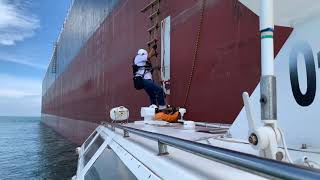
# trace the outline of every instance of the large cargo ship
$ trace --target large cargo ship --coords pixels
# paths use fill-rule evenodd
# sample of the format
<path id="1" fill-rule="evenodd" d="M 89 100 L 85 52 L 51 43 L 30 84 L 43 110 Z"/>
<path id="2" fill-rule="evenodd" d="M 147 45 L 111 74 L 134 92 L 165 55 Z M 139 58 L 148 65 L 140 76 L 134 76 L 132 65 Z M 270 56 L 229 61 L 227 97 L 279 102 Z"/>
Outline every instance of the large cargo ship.
<path id="1" fill-rule="evenodd" d="M 80 145 L 90 133 L 103 121 L 111 121 L 106 114 L 111 108 L 123 105 L 130 109 L 130 120 L 137 120 L 140 116 L 140 106 L 149 106 L 147 95 L 144 91 L 138 91 L 133 88 L 131 65 L 138 49 L 146 48 L 157 42 L 159 54 L 156 58 L 154 67 L 160 67 L 154 73 L 155 80 L 164 87 L 169 105 L 180 107 L 187 107 L 188 112 L 184 118 L 204 122 L 230 124 L 235 120 L 243 106 L 241 98 L 242 92 L 247 91 L 251 94 L 259 83 L 260 77 L 260 45 L 259 16 L 251 9 L 238 0 L 185 0 L 181 1 L 165 0 L 74 0 L 54 48 L 52 58 L 43 82 L 42 113 L 42 121 L 64 136 Z M 292 33 L 292 27 L 275 26 L 275 56 Z"/>

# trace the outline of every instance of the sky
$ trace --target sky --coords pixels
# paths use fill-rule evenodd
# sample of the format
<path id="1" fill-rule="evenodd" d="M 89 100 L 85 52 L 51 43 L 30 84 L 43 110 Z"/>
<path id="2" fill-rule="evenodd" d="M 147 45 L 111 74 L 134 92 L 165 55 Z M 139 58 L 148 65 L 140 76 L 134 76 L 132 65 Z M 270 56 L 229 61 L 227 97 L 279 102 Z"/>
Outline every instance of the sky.
<path id="1" fill-rule="evenodd" d="M 41 107 L 42 81 L 51 56 L 54 43 L 57 39 L 59 33 L 70 5 L 71 0 L 0 0 L 0 116 L 40 116 L 41 112 Z"/>

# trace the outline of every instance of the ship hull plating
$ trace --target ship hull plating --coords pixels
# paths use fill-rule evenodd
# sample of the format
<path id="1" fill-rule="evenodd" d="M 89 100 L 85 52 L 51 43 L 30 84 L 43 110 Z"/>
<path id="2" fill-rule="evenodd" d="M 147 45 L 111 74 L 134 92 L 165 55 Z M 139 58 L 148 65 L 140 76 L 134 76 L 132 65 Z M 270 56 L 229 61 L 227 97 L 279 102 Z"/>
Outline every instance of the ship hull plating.
<path id="1" fill-rule="evenodd" d="M 102 121 L 109 121 L 108 113 L 111 108 L 122 105 L 127 107 L 130 111 L 130 121 L 139 119 L 140 106 L 149 106 L 147 94 L 143 91 L 137 91 L 133 88 L 131 66 L 132 60 L 139 48 L 146 48 L 146 44 L 149 40 L 149 34 L 147 30 L 150 25 L 148 14 L 144 14 L 139 11 L 147 5 L 149 1 L 128 0 L 121 0 L 114 5 L 104 19 L 63 70 L 59 71 L 59 64 L 63 64 L 57 55 L 57 62 L 58 74 L 51 75 L 49 70 L 44 81 L 44 89 L 42 106 L 43 122 L 80 145 L 85 137 Z M 187 103 L 187 113 L 185 118 L 200 121 L 220 123 L 232 123 L 242 108 L 241 94 L 245 91 L 251 93 L 259 82 L 260 66 L 260 51 L 259 18 L 237 0 L 207 0 L 200 39 L 199 53 Z M 173 106 L 183 106 L 187 89 L 195 48 L 197 31 L 200 17 L 202 0 L 196 1 L 192 0 L 174 1 L 165 0 L 160 2 L 161 19 L 171 15 L 171 56 L 171 93 L 166 100 Z M 279 51 L 291 32 L 292 28 L 275 27 L 275 53 Z M 57 44 L 63 50 L 63 44 Z M 87 5 L 83 3 L 79 5 Z"/>

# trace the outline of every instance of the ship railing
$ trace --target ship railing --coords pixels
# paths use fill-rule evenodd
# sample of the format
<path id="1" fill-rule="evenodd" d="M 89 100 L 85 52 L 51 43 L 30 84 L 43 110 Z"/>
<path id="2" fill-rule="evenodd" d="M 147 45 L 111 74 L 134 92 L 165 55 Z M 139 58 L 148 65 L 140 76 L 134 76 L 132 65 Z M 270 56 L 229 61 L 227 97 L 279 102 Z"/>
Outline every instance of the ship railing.
<path id="1" fill-rule="evenodd" d="M 123 125 L 118 124 L 114 124 L 103 122 L 102 124 L 113 131 L 119 129 L 123 131 L 123 138 L 130 138 L 129 132 L 130 133 L 152 140 L 157 141 L 158 145 L 159 155 L 169 155 L 167 146 L 173 147 L 181 150 L 201 156 L 205 158 L 219 162 L 257 175 L 272 179 L 276 178 L 283 179 L 305 179 L 320 180 L 320 170 L 316 169 L 313 169 L 283 162 L 267 159 L 252 155 L 226 149 L 214 146 L 191 141 L 157 133 L 150 132 L 138 129 L 133 128 Z"/>

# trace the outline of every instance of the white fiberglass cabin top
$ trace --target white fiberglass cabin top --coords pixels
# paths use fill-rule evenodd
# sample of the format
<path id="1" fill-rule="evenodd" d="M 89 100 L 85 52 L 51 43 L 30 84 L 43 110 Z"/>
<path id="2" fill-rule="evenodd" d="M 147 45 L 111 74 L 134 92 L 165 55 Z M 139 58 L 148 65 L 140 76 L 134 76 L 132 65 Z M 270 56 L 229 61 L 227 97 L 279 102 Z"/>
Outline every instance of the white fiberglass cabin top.
<path id="1" fill-rule="evenodd" d="M 117 179 L 220 179 L 252 179 L 287 178 L 305 178 L 314 179 L 320 177 L 320 171 L 314 169 L 303 167 L 303 158 L 307 154 L 310 159 L 310 166 L 317 166 L 312 160 L 319 162 L 319 152 L 300 152 L 290 151 L 293 158 L 301 157 L 301 161 L 299 166 L 262 158 L 259 157 L 259 152 L 253 149 L 247 141 L 231 138 L 227 135 L 228 126 L 224 125 L 211 124 L 210 127 L 197 126 L 193 129 L 180 123 L 165 123 L 137 121 L 137 122 L 124 125 L 110 124 L 100 125 L 80 148 L 77 174 L 73 179 L 84 180 Z"/>

